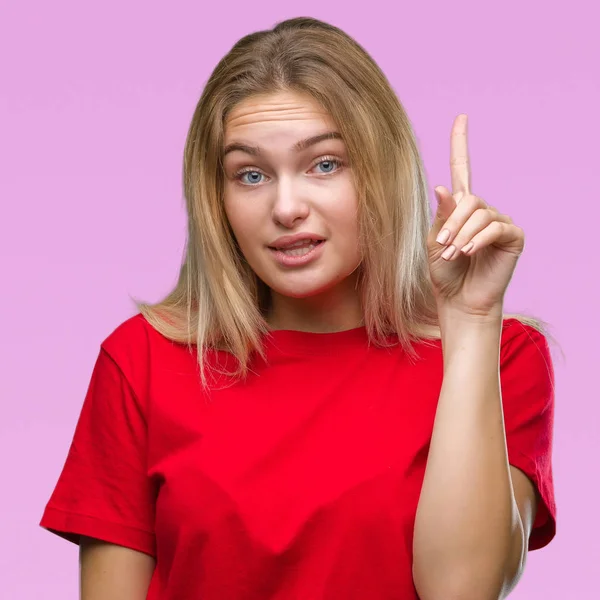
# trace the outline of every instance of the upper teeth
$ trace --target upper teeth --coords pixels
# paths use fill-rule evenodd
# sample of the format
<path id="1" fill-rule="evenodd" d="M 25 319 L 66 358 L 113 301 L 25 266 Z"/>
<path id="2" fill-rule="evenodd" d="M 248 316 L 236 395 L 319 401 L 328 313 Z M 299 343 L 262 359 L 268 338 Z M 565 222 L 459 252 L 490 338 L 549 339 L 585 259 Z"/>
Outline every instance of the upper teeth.
<path id="1" fill-rule="evenodd" d="M 315 240 L 305 239 L 290 245 L 286 245 L 286 246 L 279 249 L 289 249 L 297 247 L 304 246 L 308 244 L 316 244 L 318 240 Z"/>

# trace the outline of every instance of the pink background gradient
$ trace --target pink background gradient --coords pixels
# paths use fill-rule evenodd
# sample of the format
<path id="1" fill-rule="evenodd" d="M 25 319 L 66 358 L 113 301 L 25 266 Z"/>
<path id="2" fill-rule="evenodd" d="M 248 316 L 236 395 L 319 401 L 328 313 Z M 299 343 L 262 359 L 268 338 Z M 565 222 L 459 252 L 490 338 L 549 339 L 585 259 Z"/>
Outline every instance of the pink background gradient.
<path id="1" fill-rule="evenodd" d="M 0 375 L 0 598 L 29 600 L 77 598 L 78 584 L 77 548 L 38 528 L 39 517 L 61 470 L 101 340 L 134 311 L 127 294 L 155 301 L 174 285 L 184 243 L 185 223 L 181 184 L 183 143 L 193 110 L 212 68 L 241 36 L 293 16 L 316 16 L 343 28 L 368 50 L 386 73 L 415 126 L 430 185 L 449 184 L 449 134 L 453 118 L 463 111 L 469 115 L 474 192 L 512 217 L 527 233 L 526 249 L 507 295 L 507 310 L 536 314 L 549 322 L 564 354 L 555 347 L 556 413 L 554 462 L 558 517 L 558 535 L 549 547 L 531 554 L 525 575 L 511 598 L 533 600 L 586 600 L 600 597 L 594 574 L 600 563 L 600 529 L 598 521 L 600 438 L 598 240 L 600 215 L 597 186 L 600 94 L 598 12 L 593 2 L 506 1 L 494 4 L 475 0 L 397 3 L 373 1 L 352 7 L 349 2 L 173 2 L 99 2 L 3 0 L 0 4 L 0 253 L 2 269 Z"/>

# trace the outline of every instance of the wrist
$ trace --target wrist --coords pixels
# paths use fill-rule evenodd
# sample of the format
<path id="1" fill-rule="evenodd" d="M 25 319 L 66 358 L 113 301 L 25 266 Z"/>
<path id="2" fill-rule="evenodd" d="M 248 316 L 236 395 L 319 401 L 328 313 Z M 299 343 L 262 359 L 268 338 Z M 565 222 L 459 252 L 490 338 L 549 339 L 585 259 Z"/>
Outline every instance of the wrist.
<path id="1" fill-rule="evenodd" d="M 445 368 L 449 367 L 455 363 L 454 359 L 458 358 L 461 364 L 465 357 L 475 361 L 484 356 L 499 356 L 503 314 L 501 307 L 493 311 L 482 313 L 474 313 L 448 306 L 438 307 L 438 314 Z"/>
<path id="2" fill-rule="evenodd" d="M 437 303 L 438 318 L 441 328 L 454 325 L 470 327 L 471 325 L 475 327 L 496 326 L 502 323 L 503 317 L 503 305 L 499 304 L 484 310 L 474 310 L 445 303 Z"/>

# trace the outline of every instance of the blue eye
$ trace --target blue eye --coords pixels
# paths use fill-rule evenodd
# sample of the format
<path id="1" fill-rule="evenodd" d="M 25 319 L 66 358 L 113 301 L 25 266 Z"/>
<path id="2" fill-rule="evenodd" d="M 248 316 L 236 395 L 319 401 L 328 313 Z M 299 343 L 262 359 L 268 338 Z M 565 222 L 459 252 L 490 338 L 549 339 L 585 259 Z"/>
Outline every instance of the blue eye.
<path id="1" fill-rule="evenodd" d="M 335 160 L 331 160 L 327 159 L 329 160 L 323 160 L 318 163 L 314 166 L 323 165 L 329 165 L 331 166 L 337 164 L 338 164 L 339 167 L 339 161 Z M 332 172 L 330 171 L 325 171 L 328 172 Z"/>
<path id="2" fill-rule="evenodd" d="M 256 187 L 257 184 L 261 183 L 260 177 L 264 177 L 264 173 L 255 168 L 246 167 L 234 174 L 233 178 L 242 185 L 252 187 Z M 331 157 L 322 157 L 313 167 L 325 165 L 325 170 L 320 173 L 324 175 L 335 173 L 343 164 L 341 160 Z M 243 181 L 245 174 L 250 176 L 249 180 Z M 333 167 L 337 167 L 332 170 L 330 169 Z"/>
<path id="3" fill-rule="evenodd" d="M 246 171 L 239 173 L 235 178 L 241 181 L 244 175 L 251 175 L 256 176 L 254 175 L 262 176 L 261 172 L 254 170 L 250 170 L 252 171 Z M 252 179 L 250 183 L 248 183 L 244 182 L 245 185 L 253 185 L 257 183 L 259 183 L 259 181 Z"/>

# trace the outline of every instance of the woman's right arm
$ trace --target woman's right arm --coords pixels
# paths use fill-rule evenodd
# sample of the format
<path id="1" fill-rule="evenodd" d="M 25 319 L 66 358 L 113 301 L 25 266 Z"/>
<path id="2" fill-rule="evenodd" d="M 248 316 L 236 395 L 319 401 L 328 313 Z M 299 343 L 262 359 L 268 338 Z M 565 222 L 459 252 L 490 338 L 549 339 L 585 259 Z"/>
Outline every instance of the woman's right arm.
<path id="1" fill-rule="evenodd" d="M 135 320 L 120 328 L 101 345 L 66 460 L 52 495 L 45 508 L 40 525 L 49 531 L 80 545 L 80 600 L 146 600 L 155 563 L 156 543 L 154 528 L 157 487 L 149 475 L 148 410 L 149 397 L 146 386 L 148 365 L 144 362 L 150 351 L 144 347 L 144 324 Z"/>
<path id="2" fill-rule="evenodd" d="M 80 568 L 81 600 L 146 600 L 149 586 L 155 565 L 155 559 L 147 554 L 121 546 L 82 536 L 80 544 Z"/>

